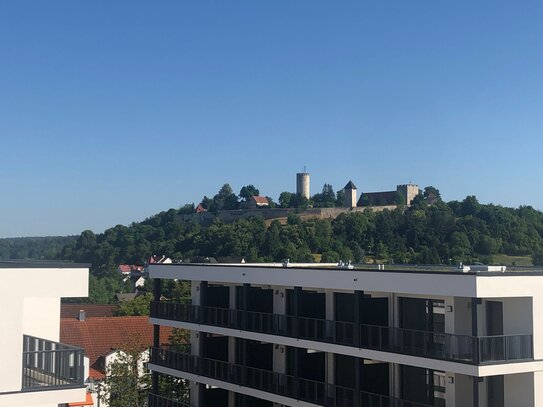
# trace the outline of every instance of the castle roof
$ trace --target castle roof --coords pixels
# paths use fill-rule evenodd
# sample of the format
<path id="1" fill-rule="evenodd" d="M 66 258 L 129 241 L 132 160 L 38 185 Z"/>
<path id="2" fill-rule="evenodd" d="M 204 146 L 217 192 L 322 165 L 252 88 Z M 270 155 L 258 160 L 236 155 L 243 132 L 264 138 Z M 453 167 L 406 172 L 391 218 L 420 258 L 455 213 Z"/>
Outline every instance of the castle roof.
<path id="1" fill-rule="evenodd" d="M 352 181 L 349 181 L 344 188 L 346 190 L 352 190 L 357 189 L 357 188 Z"/>

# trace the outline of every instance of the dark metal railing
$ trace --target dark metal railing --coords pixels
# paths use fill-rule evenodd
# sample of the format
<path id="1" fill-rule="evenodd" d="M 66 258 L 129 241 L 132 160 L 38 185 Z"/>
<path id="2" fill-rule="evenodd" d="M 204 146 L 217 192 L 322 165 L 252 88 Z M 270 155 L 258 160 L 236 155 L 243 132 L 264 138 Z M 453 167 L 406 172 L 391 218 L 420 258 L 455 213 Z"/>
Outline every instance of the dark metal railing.
<path id="1" fill-rule="evenodd" d="M 197 306 L 186 303 L 159 301 L 151 302 L 151 317 L 195 323 L 297 338 L 395 353 L 474 364 L 502 363 L 508 361 L 533 360 L 532 334 L 480 337 L 406 329 L 394 327 L 360 324 L 356 333 L 356 323 L 320 319 L 202 306 Z"/>
<path id="2" fill-rule="evenodd" d="M 34 391 L 42 389 L 77 387 L 84 386 L 84 353 L 83 349 L 27 335 L 23 335 L 23 358 L 22 391 Z"/>
<path id="3" fill-rule="evenodd" d="M 223 361 L 199 357 L 185 353 L 181 353 L 165 349 L 151 348 L 150 363 L 176 370 L 210 378 L 217 380 L 251 388 L 311 403 L 329 407 L 430 407 L 429 405 L 412 402 L 383 395 L 361 391 L 357 394 L 355 389 L 302 378 L 298 378 L 294 376 Z"/>
<path id="4" fill-rule="evenodd" d="M 190 407 L 190 404 L 183 402 L 169 399 L 165 397 L 151 393 L 149 393 L 148 398 L 148 402 L 147 407 Z"/>

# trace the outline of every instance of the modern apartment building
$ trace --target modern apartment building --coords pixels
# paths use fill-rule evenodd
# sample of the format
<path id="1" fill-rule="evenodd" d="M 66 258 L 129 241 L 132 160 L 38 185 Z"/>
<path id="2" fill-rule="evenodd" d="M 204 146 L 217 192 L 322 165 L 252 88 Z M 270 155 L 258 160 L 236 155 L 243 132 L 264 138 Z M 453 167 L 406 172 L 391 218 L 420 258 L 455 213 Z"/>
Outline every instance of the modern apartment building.
<path id="1" fill-rule="evenodd" d="M 0 359 L 0 407 L 55 407 L 74 402 L 82 402 L 87 398 L 84 383 L 84 357 L 82 349 L 59 343 L 60 307 L 61 297 L 86 297 L 88 293 L 88 266 L 64 263 L 36 262 L 0 262 L 0 280 L 5 284 L 0 299 Z"/>
<path id="2" fill-rule="evenodd" d="M 191 330 L 190 353 L 158 347 L 161 338 L 156 338 L 149 366 L 153 373 L 155 393 L 150 396 L 150 407 L 258 407 L 262 406 L 405 407 L 452 406 L 465 407 L 543 407 L 543 271 L 508 271 L 501 268 L 482 267 L 457 269 L 452 268 L 336 269 L 235 265 L 158 264 L 149 266 L 150 276 L 155 279 L 155 299 L 151 308 L 151 323 Z M 156 388 L 159 374 L 190 380 L 190 403 L 172 402 Z M 192 298 L 188 304 L 161 299 L 161 282 L 164 278 L 190 281 Z"/>

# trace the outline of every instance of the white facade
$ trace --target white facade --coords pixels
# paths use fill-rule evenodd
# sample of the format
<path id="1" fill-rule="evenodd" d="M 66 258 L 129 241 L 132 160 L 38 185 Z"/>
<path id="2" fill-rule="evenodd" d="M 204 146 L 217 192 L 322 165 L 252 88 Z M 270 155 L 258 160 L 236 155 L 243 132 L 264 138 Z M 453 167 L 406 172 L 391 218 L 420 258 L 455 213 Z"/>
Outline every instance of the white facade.
<path id="1" fill-rule="evenodd" d="M 0 365 L 0 407 L 24 407 L 28 406 L 45 407 L 56 407 L 62 403 L 85 401 L 85 387 L 72 385 L 50 387 L 42 384 L 28 385 L 23 384 L 24 342 L 25 335 L 42 339 L 56 343 L 59 339 L 60 329 L 60 298 L 65 297 L 86 297 L 88 293 L 88 267 L 65 264 L 0 262 L 0 280 L 4 282 L 5 289 L 0 297 L 1 322 L 0 335 L 0 357 L 2 361 Z M 42 379 L 47 382 L 48 378 L 47 368 L 41 370 L 38 376 L 37 367 L 26 370 L 34 382 L 38 382 Z M 36 359 L 31 362 L 39 365 L 40 360 Z"/>
<path id="2" fill-rule="evenodd" d="M 361 399 L 376 392 L 389 402 L 419 402 L 420 406 L 499 407 L 543 406 L 543 273 L 432 271 L 345 270 L 312 268 L 279 268 L 250 266 L 180 264 L 149 266 L 150 278 L 187 280 L 193 282 L 191 314 L 165 312 L 168 304 L 155 304 L 150 323 L 191 329 L 192 356 L 220 367 L 229 362 L 231 367 L 247 362 L 247 354 L 261 348 L 261 355 L 253 358 L 259 369 L 309 382 L 302 375 L 312 376 L 313 371 L 299 373 L 310 362 L 319 375 L 317 388 L 338 389 L 356 377 L 353 390 L 355 405 L 363 405 Z M 223 378 L 167 363 L 168 354 L 164 353 L 149 364 L 153 371 L 188 379 L 193 383 L 191 406 L 209 407 L 202 399 L 201 382 L 210 394 L 215 387 L 230 390 L 227 406 L 236 406 L 236 393 L 272 402 L 276 405 L 301 406 L 326 405 L 317 393 L 311 397 L 282 393 L 282 387 L 272 392 L 238 378 Z M 210 343 L 225 349 L 227 356 L 215 355 L 209 348 L 202 353 L 202 335 Z M 359 377 L 364 370 L 381 376 L 377 384 Z M 340 338 L 341 327 L 350 327 L 354 325 L 359 332 Z M 428 383 L 417 390 L 415 381 L 425 377 Z M 302 358 L 308 358 L 298 367 L 293 367 Z"/>

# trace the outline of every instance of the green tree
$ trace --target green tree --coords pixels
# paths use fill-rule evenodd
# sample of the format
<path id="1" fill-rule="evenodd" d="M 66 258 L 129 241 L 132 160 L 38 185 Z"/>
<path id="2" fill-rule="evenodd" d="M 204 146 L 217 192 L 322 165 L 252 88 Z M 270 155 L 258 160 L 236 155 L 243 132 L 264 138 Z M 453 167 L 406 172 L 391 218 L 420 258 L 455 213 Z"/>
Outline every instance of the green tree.
<path id="1" fill-rule="evenodd" d="M 106 377 L 104 383 L 104 392 L 101 399 L 111 407 L 140 407 L 146 405 L 147 394 L 150 383 L 150 377 L 149 373 L 144 366 L 146 345 L 143 341 L 140 335 L 129 334 L 124 344 L 117 349 L 116 358 L 110 365 L 106 367 Z"/>
<path id="2" fill-rule="evenodd" d="M 337 207 L 341 207 L 344 205 L 345 197 L 345 191 L 346 190 L 342 189 L 338 191 L 337 190 L 336 195 L 335 206 Z"/>
<path id="3" fill-rule="evenodd" d="M 240 199 L 244 202 L 248 201 L 252 196 L 258 196 L 260 193 L 258 189 L 251 184 L 242 187 L 239 194 Z"/>
<path id="4" fill-rule="evenodd" d="M 313 203 L 317 207 L 331 207 L 335 206 L 336 202 L 336 196 L 333 190 L 332 185 L 324 183 L 321 193 L 315 194 L 312 198 Z"/>
<path id="5" fill-rule="evenodd" d="M 405 199 L 404 195 L 397 191 L 394 193 L 393 202 L 396 205 L 405 205 Z"/>
<path id="6" fill-rule="evenodd" d="M 292 205 L 290 205 L 293 194 L 291 192 L 287 192 L 285 191 L 281 193 L 278 200 L 278 201 L 281 207 L 286 208 L 290 207 Z"/>
<path id="7" fill-rule="evenodd" d="M 424 188 L 423 195 L 424 199 L 429 203 L 440 202 L 441 200 L 441 196 L 440 191 L 436 188 L 432 186 L 428 186 Z"/>
<path id="8" fill-rule="evenodd" d="M 234 194 L 232 189 L 230 185 L 226 183 L 221 188 L 218 192 L 213 198 L 213 204 L 211 205 L 211 209 L 216 210 L 230 210 L 237 209 L 239 206 L 237 195 Z"/>
<path id="9" fill-rule="evenodd" d="M 480 209 L 480 205 L 476 197 L 474 196 L 468 196 L 462 202 L 460 208 L 461 214 L 462 216 L 475 215 L 478 211 Z"/>
<path id="10" fill-rule="evenodd" d="M 149 315 L 150 304 L 153 299 L 153 295 L 150 293 L 145 293 L 145 294 L 138 296 L 132 300 L 128 301 L 120 301 L 116 314 L 118 316 L 142 316 Z"/>
<path id="11" fill-rule="evenodd" d="M 532 262 L 534 266 L 543 266 L 543 249 L 539 249 L 532 254 Z"/>

